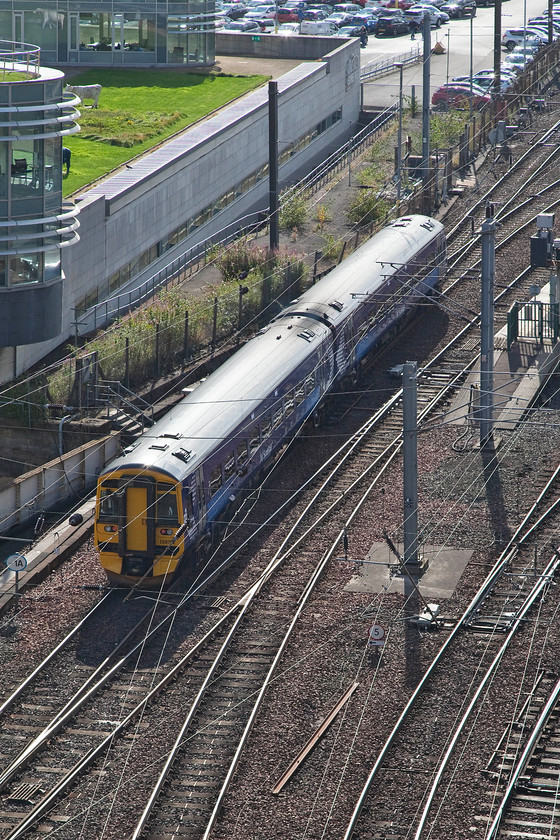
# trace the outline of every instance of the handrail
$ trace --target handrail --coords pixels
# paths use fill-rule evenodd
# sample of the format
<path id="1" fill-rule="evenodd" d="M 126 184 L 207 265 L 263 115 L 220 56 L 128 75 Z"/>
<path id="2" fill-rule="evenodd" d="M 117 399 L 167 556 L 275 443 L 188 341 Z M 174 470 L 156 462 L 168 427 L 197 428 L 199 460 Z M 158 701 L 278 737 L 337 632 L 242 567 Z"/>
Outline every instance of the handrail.
<path id="1" fill-rule="evenodd" d="M 409 52 L 396 56 L 389 57 L 376 62 L 372 61 L 363 66 L 360 72 L 360 81 L 365 82 L 369 80 L 392 72 L 396 72 L 395 64 L 401 64 L 406 66 L 420 62 L 423 57 L 423 52 L 421 49 L 421 43 L 417 43 Z"/>

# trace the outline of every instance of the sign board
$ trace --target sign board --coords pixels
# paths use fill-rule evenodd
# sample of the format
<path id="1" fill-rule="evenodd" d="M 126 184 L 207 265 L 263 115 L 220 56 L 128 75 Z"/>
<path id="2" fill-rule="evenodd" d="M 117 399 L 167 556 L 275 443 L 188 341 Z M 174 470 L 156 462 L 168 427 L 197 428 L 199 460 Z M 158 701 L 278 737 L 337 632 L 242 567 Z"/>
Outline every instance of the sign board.
<path id="1" fill-rule="evenodd" d="M 252 37 L 251 35 L 251 40 L 256 42 L 260 42 L 261 38 L 261 36 L 259 35 L 253 35 Z"/>
<path id="2" fill-rule="evenodd" d="M 16 572 L 20 572 L 24 571 L 27 565 L 27 560 L 25 556 L 18 553 L 16 553 L 9 556 L 6 560 L 6 567 L 12 571 Z"/>
<path id="3" fill-rule="evenodd" d="M 368 633 L 368 645 L 377 646 L 383 646 L 385 639 L 385 629 L 380 625 L 375 623 L 370 626 Z"/>

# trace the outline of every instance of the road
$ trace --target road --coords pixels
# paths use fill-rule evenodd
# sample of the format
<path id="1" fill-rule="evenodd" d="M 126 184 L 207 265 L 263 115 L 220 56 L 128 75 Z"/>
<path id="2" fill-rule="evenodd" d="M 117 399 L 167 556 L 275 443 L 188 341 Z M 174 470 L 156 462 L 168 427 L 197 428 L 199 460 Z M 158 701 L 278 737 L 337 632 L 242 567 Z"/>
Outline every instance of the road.
<path id="1" fill-rule="evenodd" d="M 439 30 L 432 30 L 431 36 L 432 46 L 438 41 L 447 49 L 444 55 L 431 55 L 431 86 L 432 90 L 456 76 L 469 74 L 470 64 L 470 20 L 454 20 Z M 493 47 L 494 7 L 479 8 L 473 22 L 473 71 L 493 67 Z M 422 43 L 418 35 L 413 43 L 408 35 L 395 38 L 377 38 L 370 36 L 367 47 L 361 50 L 361 65 L 397 54 L 404 55 L 417 43 Z M 399 91 L 398 72 L 364 85 L 364 106 L 388 106 L 398 99 Z M 543 12 L 547 0 L 509 0 L 502 5 L 502 32 L 507 28 L 523 25 L 525 2 L 527 20 Z M 415 84 L 417 97 L 421 97 L 422 77 L 422 64 L 419 63 L 403 70 L 403 95 L 410 96 L 411 86 Z"/>

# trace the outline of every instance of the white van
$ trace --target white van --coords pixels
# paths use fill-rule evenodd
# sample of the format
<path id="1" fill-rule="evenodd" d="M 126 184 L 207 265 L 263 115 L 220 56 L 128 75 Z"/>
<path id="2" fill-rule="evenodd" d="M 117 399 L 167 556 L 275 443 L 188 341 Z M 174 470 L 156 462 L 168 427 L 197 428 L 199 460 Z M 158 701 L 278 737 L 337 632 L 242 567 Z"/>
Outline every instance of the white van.
<path id="1" fill-rule="evenodd" d="M 326 21 L 310 21 L 302 20 L 300 26 L 300 35 L 309 35 L 326 36 L 335 35 L 338 30 L 334 23 Z"/>

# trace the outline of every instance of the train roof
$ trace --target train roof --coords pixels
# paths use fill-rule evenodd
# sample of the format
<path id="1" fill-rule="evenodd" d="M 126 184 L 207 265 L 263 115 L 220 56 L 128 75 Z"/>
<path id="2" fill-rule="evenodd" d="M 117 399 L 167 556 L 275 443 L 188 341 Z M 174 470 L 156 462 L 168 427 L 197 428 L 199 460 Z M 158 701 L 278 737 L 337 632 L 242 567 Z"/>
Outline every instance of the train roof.
<path id="1" fill-rule="evenodd" d="M 259 419 L 257 413 L 267 395 L 274 397 L 274 391 L 295 368 L 302 366 L 307 358 L 319 352 L 323 339 L 331 333 L 325 325 L 307 318 L 299 318 L 296 323 L 272 323 L 236 352 L 164 417 L 148 430 L 130 447 L 104 470 L 102 475 L 117 469 L 142 469 L 157 468 L 180 480 L 203 462 L 219 441 L 228 438 L 246 418 L 248 427 Z"/>
<path id="2" fill-rule="evenodd" d="M 414 215 L 397 219 L 349 256 L 323 279 L 304 293 L 277 317 L 277 321 L 296 313 L 313 312 L 322 317 L 326 316 L 330 324 L 336 326 L 347 318 L 351 311 L 359 307 L 365 296 L 374 293 L 383 283 L 387 277 L 398 272 L 400 268 L 410 262 L 417 253 L 443 231 L 443 225 L 438 221 L 426 216 Z"/>

